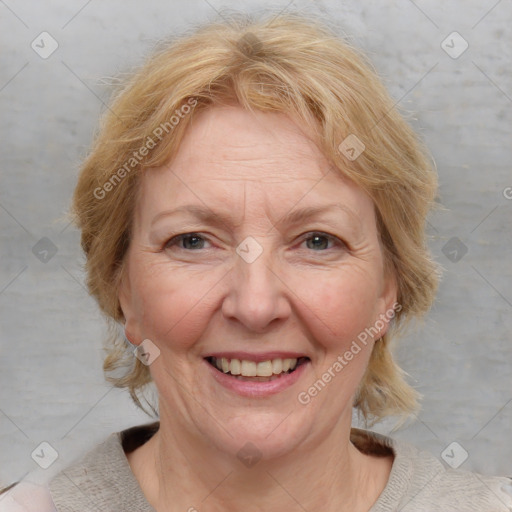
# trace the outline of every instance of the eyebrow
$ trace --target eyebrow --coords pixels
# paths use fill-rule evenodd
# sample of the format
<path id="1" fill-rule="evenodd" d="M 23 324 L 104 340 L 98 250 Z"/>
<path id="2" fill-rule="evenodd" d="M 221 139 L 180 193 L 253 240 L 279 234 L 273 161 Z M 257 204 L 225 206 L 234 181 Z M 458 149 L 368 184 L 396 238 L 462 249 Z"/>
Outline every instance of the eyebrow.
<path id="1" fill-rule="evenodd" d="M 207 207 L 198 205 L 184 205 L 174 209 L 161 212 L 154 217 L 151 222 L 151 227 L 162 218 L 173 216 L 179 214 L 189 214 L 201 221 L 212 225 L 225 226 L 231 224 L 230 217 L 219 212 L 215 212 Z M 310 206 L 292 210 L 276 221 L 275 225 L 295 225 L 306 221 L 325 213 L 328 213 L 334 210 L 339 209 L 345 212 L 354 220 L 360 222 L 359 218 L 349 207 L 339 204 L 330 204 L 322 206 Z"/>

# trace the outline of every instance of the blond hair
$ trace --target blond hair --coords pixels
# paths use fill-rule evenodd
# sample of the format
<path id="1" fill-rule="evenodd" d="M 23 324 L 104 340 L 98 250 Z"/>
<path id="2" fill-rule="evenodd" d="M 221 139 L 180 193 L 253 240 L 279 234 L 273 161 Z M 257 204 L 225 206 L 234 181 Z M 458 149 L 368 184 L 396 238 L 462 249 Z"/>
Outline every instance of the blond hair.
<path id="1" fill-rule="evenodd" d="M 437 284 L 437 270 L 425 245 L 425 221 L 437 189 L 436 175 L 431 162 L 414 132 L 399 113 L 378 77 L 362 55 L 320 23 L 302 19 L 295 15 L 285 15 L 269 21 L 233 20 L 229 23 L 209 24 L 159 49 L 121 90 L 103 117 L 101 129 L 81 170 L 73 201 L 73 209 L 86 256 L 87 286 L 105 314 L 116 326 L 124 320 L 118 297 L 118 289 L 128 246 L 139 179 L 145 169 L 163 165 L 178 152 L 181 139 L 195 114 L 214 105 L 235 103 L 248 110 L 282 112 L 301 123 L 336 169 L 364 189 L 374 201 L 386 270 L 395 274 L 398 290 L 397 300 L 401 307 L 393 320 L 393 329 L 375 343 L 366 373 L 360 385 L 354 404 L 366 419 L 378 419 L 390 415 L 406 415 L 416 409 L 417 394 L 405 381 L 389 350 L 390 336 L 408 319 L 421 316 L 431 307 Z M 149 369 L 134 357 L 118 329 L 112 328 L 104 368 L 107 374 L 124 367 L 124 375 L 109 378 L 116 386 L 127 387 L 139 406 L 138 392 L 150 381 Z M 348 135 L 355 135 L 366 147 L 357 159 L 352 160 L 338 148 Z M 187 105 L 193 105 L 193 111 L 181 116 L 178 123 L 169 121 Z"/>

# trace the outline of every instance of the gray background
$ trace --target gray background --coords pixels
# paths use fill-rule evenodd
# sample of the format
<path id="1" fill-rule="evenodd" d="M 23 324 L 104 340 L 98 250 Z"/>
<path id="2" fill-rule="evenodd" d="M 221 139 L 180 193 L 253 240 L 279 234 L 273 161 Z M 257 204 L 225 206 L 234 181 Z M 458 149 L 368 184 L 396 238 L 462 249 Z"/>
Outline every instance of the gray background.
<path id="1" fill-rule="evenodd" d="M 95 304 L 84 289 L 79 235 L 65 217 L 81 158 L 86 152 L 110 92 L 110 77 L 139 65 L 158 39 L 180 32 L 201 21 L 217 19 L 227 8 L 256 12 L 272 6 L 276 12 L 287 9 L 319 14 L 332 22 L 368 53 L 392 94 L 424 138 L 437 163 L 440 177 L 440 210 L 430 218 L 430 247 L 445 271 L 436 304 L 423 325 L 406 336 L 397 346 L 397 357 L 424 398 L 422 412 L 413 424 L 394 434 L 438 455 L 455 440 L 470 454 L 461 468 L 483 472 L 512 475 L 512 341 L 512 269 L 510 265 L 512 192 L 511 154 L 512 80 L 511 0 L 467 1 L 315 1 L 240 2 L 219 0 L 196 0 L 167 2 L 105 1 L 26 1 L 0 0 L 0 138 L 2 145 L 0 203 L 1 242 L 0 295 L 1 335 L 0 362 L 0 486 L 25 477 L 43 481 L 113 431 L 150 420 L 132 405 L 126 392 L 114 389 L 104 382 L 101 369 L 104 324 Z M 42 440 L 51 443 L 60 457 L 45 471 L 30 456 Z M 48 31 L 60 46 L 48 59 L 42 59 L 30 46 L 41 31 Z M 440 43 L 455 30 L 469 43 L 469 48 L 456 60 L 443 51 Z M 46 263 L 35 256 L 31 248 L 43 237 L 48 237 L 58 250 Z M 387 434 L 393 424 L 387 421 L 373 428 Z M 455 459 L 463 453 L 456 446 Z"/>

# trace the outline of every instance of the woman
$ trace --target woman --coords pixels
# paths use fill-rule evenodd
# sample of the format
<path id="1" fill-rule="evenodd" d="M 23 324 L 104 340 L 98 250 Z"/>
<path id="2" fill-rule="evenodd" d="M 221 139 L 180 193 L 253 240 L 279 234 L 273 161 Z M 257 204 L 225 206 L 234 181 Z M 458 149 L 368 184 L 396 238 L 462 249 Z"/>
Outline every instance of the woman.
<path id="1" fill-rule="evenodd" d="M 152 380 L 158 392 L 159 422 L 115 434 L 84 458 L 52 480 L 37 510 L 195 511 L 239 510 L 462 511 L 511 511 L 510 480 L 446 469 L 436 458 L 389 438 L 351 427 L 353 406 L 370 422 L 392 415 L 406 416 L 416 409 L 416 394 L 404 380 L 389 351 L 389 340 L 406 322 L 427 312 L 433 300 L 438 274 L 424 243 L 424 223 L 436 191 L 436 177 L 424 150 L 363 58 L 321 26 L 290 16 L 257 23 L 208 26 L 160 51 L 139 71 L 112 104 L 91 154 L 83 165 L 73 205 L 87 258 L 88 287 L 111 322 L 122 325 L 126 339 L 135 347 L 135 358 L 125 339 L 115 335 L 104 366 L 117 386 L 127 387 L 139 406 L 142 389 Z M 21 485 L 11 501 L 25 499 Z"/>

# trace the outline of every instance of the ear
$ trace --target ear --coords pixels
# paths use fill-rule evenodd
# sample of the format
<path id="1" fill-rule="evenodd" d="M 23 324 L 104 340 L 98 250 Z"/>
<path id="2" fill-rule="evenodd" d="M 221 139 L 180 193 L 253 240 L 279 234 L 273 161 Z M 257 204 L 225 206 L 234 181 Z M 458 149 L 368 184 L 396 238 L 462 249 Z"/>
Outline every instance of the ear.
<path id="1" fill-rule="evenodd" d="M 136 314 L 137 310 L 134 305 L 134 297 L 132 291 L 132 287 L 126 265 L 123 269 L 118 291 L 118 298 L 123 314 L 125 321 L 124 326 L 125 336 L 131 344 L 138 345 L 142 342 L 143 338 L 140 331 L 139 322 Z"/>
<path id="2" fill-rule="evenodd" d="M 377 302 L 377 308 L 375 322 L 375 326 L 378 330 L 378 334 L 375 339 L 378 339 L 385 335 L 389 328 L 389 324 L 396 314 L 401 309 L 401 305 L 397 303 L 398 287 L 396 278 L 393 272 L 386 272 L 383 281 L 381 292 Z"/>

